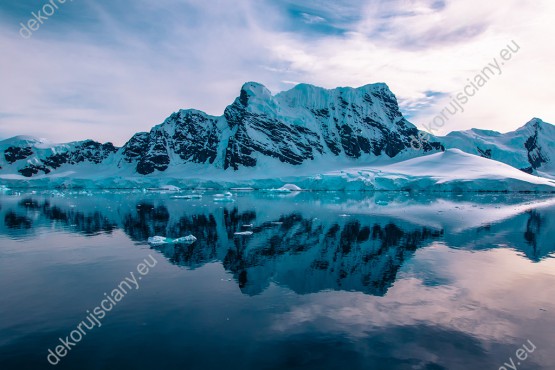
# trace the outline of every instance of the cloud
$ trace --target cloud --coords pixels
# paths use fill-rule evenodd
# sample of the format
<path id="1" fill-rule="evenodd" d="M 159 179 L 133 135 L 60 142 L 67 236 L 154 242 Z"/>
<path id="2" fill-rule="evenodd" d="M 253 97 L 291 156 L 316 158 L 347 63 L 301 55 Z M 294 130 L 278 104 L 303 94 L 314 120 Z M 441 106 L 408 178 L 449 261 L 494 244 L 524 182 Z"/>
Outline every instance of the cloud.
<path id="1" fill-rule="evenodd" d="M 463 334 L 485 343 L 497 342 L 510 344 L 513 338 L 527 338 L 526 329 L 532 327 L 538 341 L 547 339 L 550 332 L 539 327 L 529 315 L 530 307 L 545 307 L 549 301 L 546 295 L 538 297 L 536 292 L 548 290 L 548 283 L 539 277 L 542 271 L 549 271 L 553 264 L 543 262 L 537 265 L 522 260 L 514 251 L 500 250 L 473 252 L 459 252 L 454 260 L 448 246 L 436 243 L 418 251 L 411 262 L 403 267 L 395 283 L 383 297 L 374 297 L 359 293 L 347 292 L 314 295 L 304 298 L 287 312 L 276 315 L 273 326 L 274 332 L 291 334 L 304 331 L 307 327 L 314 328 L 323 333 L 333 332 L 354 340 L 394 327 L 418 327 L 422 325 L 429 325 L 446 332 Z M 468 274 L 468 266 L 473 266 L 474 271 L 480 271 L 480 274 Z M 536 278 L 522 281 L 521 276 L 531 276 L 535 274 Z"/>
<path id="2" fill-rule="evenodd" d="M 322 23 L 326 21 L 325 18 L 319 16 L 313 15 L 306 13 L 301 13 L 305 23 L 311 24 L 318 23 Z"/>
<path id="3" fill-rule="evenodd" d="M 546 0 L 524 4 L 516 0 L 509 0 L 503 7 L 473 0 L 467 2 L 418 0 L 370 1 L 263 1 L 241 0 L 232 3 L 222 0 L 207 3 L 199 0 L 123 1 L 109 4 L 84 0 L 66 4 L 27 41 L 19 35 L 19 22 L 25 21 L 38 5 L 29 1 L 3 7 L 0 11 L 0 43 L 3 53 L 0 63 L 0 137 L 24 134 L 46 137 L 56 142 L 89 138 L 123 144 L 134 132 L 148 130 L 175 110 L 194 107 L 218 116 L 236 96 L 243 81 L 260 81 L 275 93 L 290 87 L 290 81 L 313 83 L 324 87 L 359 86 L 374 82 L 387 82 L 414 123 L 421 125 L 445 105 L 441 99 L 457 92 L 512 39 L 516 40 L 523 49 L 503 68 L 503 74 L 493 80 L 469 102 L 465 113 L 453 118 L 444 128 L 445 132 L 477 126 L 504 131 L 516 128 L 535 115 L 555 123 L 555 110 L 551 103 L 555 90 L 555 76 L 550 72 L 555 50 L 546 47 L 555 28 L 550 18 L 555 6 Z M 444 96 L 426 96 L 428 91 L 443 92 Z"/>
<path id="4" fill-rule="evenodd" d="M 501 10 L 494 4 L 482 4 L 476 0 L 467 2 L 445 2 L 440 6 L 430 1 L 415 1 L 369 2 L 360 21 L 352 25 L 351 31 L 339 36 L 329 36 L 307 42 L 300 37 L 291 36 L 286 42 L 274 45 L 273 50 L 276 57 L 290 64 L 290 69 L 297 71 L 309 82 L 329 87 L 344 85 L 358 86 L 366 82 L 387 82 L 406 108 L 420 105 L 421 112 L 410 111 L 411 117 L 420 128 L 443 109 L 449 96 L 461 91 L 467 83 L 467 78 L 471 78 L 494 58 L 499 58 L 499 51 L 514 39 L 523 49 L 504 68 L 501 76 L 496 77 L 468 103 L 465 113 L 454 117 L 441 132 L 479 127 L 503 131 L 512 130 L 522 125 L 532 117 L 539 116 L 548 121 L 555 122 L 555 109 L 549 108 L 551 97 L 555 91 L 555 77 L 550 72 L 550 62 L 555 56 L 554 49 L 545 48 L 547 35 L 554 32 L 555 28 L 548 20 L 555 7 L 545 0 L 525 7 L 519 1 L 510 1 Z M 424 91 L 442 91 L 445 99 L 436 99 L 429 105 L 421 105 Z"/>
<path id="5" fill-rule="evenodd" d="M 52 32 L 46 27 L 56 22 L 54 17 L 29 40 L 21 39 L 14 20 L 3 22 L 0 44 L 5 52 L 0 62 L 0 77 L 4 83 L 0 94 L 0 134 L 5 137 L 18 134 L 27 134 L 47 137 L 55 141 L 75 140 L 90 137 L 100 140 L 114 140 L 121 145 L 135 132 L 149 129 L 177 109 L 194 107 L 216 114 L 222 114 L 224 107 L 236 97 L 243 82 L 254 79 L 272 86 L 280 85 L 281 77 L 260 67 L 272 63 L 262 51 L 265 43 L 271 36 L 252 21 L 254 10 L 237 2 L 233 8 L 222 2 L 211 7 L 199 6 L 200 2 L 190 2 L 184 7 L 168 0 L 153 6 L 150 2 L 140 1 L 124 9 L 110 8 L 94 3 L 85 3 L 83 11 L 95 20 L 91 26 L 80 28 L 75 24 L 67 24 L 65 28 Z M 158 15 L 165 20 L 160 24 L 152 22 Z M 173 4 L 175 13 L 170 12 L 164 6 Z M 194 17 L 208 20 L 199 23 Z M 144 31 L 145 23 L 151 28 Z"/>

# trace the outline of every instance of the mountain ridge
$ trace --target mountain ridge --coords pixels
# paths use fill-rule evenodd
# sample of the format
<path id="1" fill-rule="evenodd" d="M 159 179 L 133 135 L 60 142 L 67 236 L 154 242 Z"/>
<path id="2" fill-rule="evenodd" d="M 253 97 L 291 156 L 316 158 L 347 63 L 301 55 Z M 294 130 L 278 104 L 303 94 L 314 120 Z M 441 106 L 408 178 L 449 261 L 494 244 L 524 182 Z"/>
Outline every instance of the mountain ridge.
<path id="1" fill-rule="evenodd" d="M 424 143 L 421 151 L 414 150 L 411 145 L 412 137 L 418 137 L 418 129 L 403 116 L 395 96 L 384 82 L 354 87 L 328 89 L 308 84 L 299 84 L 289 90 L 273 95 L 263 84 L 248 82 L 242 85 L 239 95 L 218 117 L 195 109 L 182 109 L 173 113 L 149 131 L 136 133 L 121 147 L 89 140 L 77 141 L 61 144 L 50 144 L 42 139 L 20 136 L 0 141 L 0 175 L 21 176 L 25 178 L 63 174 L 78 176 L 81 166 L 88 171 L 93 167 L 104 176 L 131 176 L 164 175 L 171 167 L 173 173 L 183 170 L 185 177 L 199 171 L 250 173 L 258 169 L 270 177 L 276 168 L 300 168 L 306 165 L 335 162 L 356 165 L 369 165 L 386 161 L 401 161 L 450 149 L 460 149 L 468 153 L 503 162 L 530 174 L 555 178 L 555 169 L 551 159 L 555 150 L 555 126 L 535 118 L 517 130 L 504 134 L 489 130 L 474 129 L 454 132 Z"/>

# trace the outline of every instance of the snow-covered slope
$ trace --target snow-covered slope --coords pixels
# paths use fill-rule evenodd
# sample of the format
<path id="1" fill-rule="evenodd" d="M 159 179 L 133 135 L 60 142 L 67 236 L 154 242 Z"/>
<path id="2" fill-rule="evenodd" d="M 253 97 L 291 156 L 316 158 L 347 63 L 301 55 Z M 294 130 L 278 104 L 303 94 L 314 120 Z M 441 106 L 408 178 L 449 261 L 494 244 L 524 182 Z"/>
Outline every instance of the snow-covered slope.
<path id="1" fill-rule="evenodd" d="M 503 163 L 463 152 L 458 149 L 449 149 L 444 152 L 407 160 L 389 165 L 346 169 L 325 174 L 316 178 L 317 182 L 324 184 L 331 182 L 336 184 L 335 188 L 342 187 L 348 189 L 362 189 L 370 187 L 379 190 L 391 190 L 412 189 L 446 191 L 463 191 L 468 190 L 481 191 L 485 190 L 504 191 L 555 191 L 555 180 L 543 178 L 531 175 Z"/>
<path id="2" fill-rule="evenodd" d="M 478 155 L 506 163 L 528 173 L 555 178 L 555 126 L 545 122 L 538 118 L 534 118 L 523 126 L 515 131 L 503 134 L 494 131 L 474 129 L 466 131 L 460 131 L 452 132 L 444 137 L 438 138 L 446 148 L 457 148 L 469 153 Z"/>
<path id="3" fill-rule="evenodd" d="M 353 190 L 362 191 L 385 190 L 454 191 L 526 191 L 555 192 L 555 180 L 534 176 L 497 161 L 466 153 L 456 149 L 450 149 L 445 152 L 437 153 L 390 164 L 378 164 L 361 167 L 346 167 L 333 171 L 320 171 L 308 168 L 302 174 L 279 176 L 260 172 L 256 177 L 244 176 L 239 172 L 211 171 L 199 174 L 192 173 L 185 176 L 170 171 L 163 176 L 100 176 L 96 173 L 76 177 L 70 173 L 66 176 L 36 176 L 31 179 L 3 177 L 3 183 L 9 186 L 50 186 L 95 188 L 99 187 L 112 188 L 159 188 L 170 185 L 182 188 L 208 188 L 223 189 L 242 188 L 265 189 L 279 189 L 285 184 L 294 184 L 304 190 Z"/>

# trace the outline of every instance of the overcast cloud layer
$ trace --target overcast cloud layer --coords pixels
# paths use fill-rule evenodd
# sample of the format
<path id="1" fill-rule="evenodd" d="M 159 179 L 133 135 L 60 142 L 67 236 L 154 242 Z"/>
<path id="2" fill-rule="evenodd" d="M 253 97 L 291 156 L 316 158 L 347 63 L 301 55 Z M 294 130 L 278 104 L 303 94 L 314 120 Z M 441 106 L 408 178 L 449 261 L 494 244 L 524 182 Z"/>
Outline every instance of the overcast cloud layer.
<path id="1" fill-rule="evenodd" d="M 555 33 L 555 2 L 548 0 L 529 1 L 508 0 L 499 5 L 486 1 L 416 0 L 371 1 L 205 0 L 122 0 L 116 1 L 68 0 L 26 40 L 20 34 L 20 22 L 27 22 L 47 1 L 24 0 L 0 3 L 0 139 L 22 134 L 42 137 L 58 142 L 90 138 L 122 145 L 134 132 L 147 131 L 174 111 L 183 108 L 196 108 L 218 116 L 236 97 L 242 84 L 248 80 L 263 83 L 274 93 L 291 88 L 294 83 L 305 82 L 329 88 L 340 86 L 359 86 L 375 82 L 386 82 L 397 96 L 407 117 L 421 129 L 481 70 L 509 43 L 516 42 L 521 48 L 465 106 L 465 112 L 452 117 L 439 133 L 476 127 L 504 132 L 514 130 L 535 116 L 555 124 L 555 75 L 552 70 L 555 53 L 551 39 Z"/>

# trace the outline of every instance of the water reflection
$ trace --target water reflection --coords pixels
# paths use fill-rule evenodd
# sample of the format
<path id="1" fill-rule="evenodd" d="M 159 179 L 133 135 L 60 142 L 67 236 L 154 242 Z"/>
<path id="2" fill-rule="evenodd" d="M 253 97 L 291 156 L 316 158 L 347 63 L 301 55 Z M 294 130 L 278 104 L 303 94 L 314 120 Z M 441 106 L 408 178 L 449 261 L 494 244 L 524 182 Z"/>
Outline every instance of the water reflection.
<path id="1" fill-rule="evenodd" d="M 277 199 L 274 195 L 263 197 L 250 195 L 236 196 L 236 202 L 223 205 L 213 202 L 209 194 L 196 201 L 177 200 L 165 195 L 144 195 L 128 194 L 63 198 L 34 195 L 23 197 L 3 197 L 0 211 L 4 222 L 1 233 L 14 238 L 26 238 L 53 227 L 64 231 L 88 236 L 111 233 L 117 229 L 123 230 L 133 241 L 143 244 L 149 236 L 160 235 L 174 238 L 192 234 L 198 239 L 194 244 L 168 245 L 157 248 L 171 263 L 193 269 L 216 260 L 232 273 L 243 294 L 254 295 L 262 293 L 273 281 L 301 294 L 330 290 L 358 291 L 377 296 L 385 295 L 394 282 L 401 267 L 418 248 L 439 240 L 453 248 L 477 250 L 497 248 L 511 248 L 519 251 L 531 261 L 538 262 L 554 253 L 555 228 L 553 224 L 553 207 L 533 208 L 529 200 L 516 200 L 505 195 L 483 195 L 478 203 L 465 199 L 419 199 L 402 194 L 394 195 L 403 199 L 392 199 L 390 194 L 378 195 L 379 199 L 363 195 L 347 197 L 343 194 L 321 195 L 300 195 L 306 199 L 292 197 Z M 472 210 L 468 220 L 458 220 L 458 230 L 453 230 L 449 211 L 459 211 Z M 422 209 L 432 209 L 439 201 L 442 207 L 433 215 L 422 213 Z M 499 203 L 513 209 L 492 217 L 500 208 Z M 474 220 L 485 215 L 483 223 L 473 224 Z M 245 230 L 252 231 L 252 235 L 236 235 Z M 380 204 L 389 202 L 387 207 L 375 207 Z M 350 214 L 338 213 L 347 210 Z"/>

